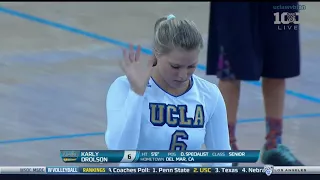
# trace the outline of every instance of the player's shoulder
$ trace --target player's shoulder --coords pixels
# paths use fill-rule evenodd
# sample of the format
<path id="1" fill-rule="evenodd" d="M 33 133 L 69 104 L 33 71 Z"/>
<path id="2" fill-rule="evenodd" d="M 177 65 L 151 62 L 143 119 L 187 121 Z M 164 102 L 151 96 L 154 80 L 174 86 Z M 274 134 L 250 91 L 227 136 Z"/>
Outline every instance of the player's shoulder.
<path id="1" fill-rule="evenodd" d="M 202 78 L 195 75 L 193 77 L 194 81 L 194 85 L 195 85 L 199 95 L 201 95 L 204 101 L 203 103 L 207 106 L 205 106 L 207 111 L 210 117 L 214 112 L 215 107 L 221 96 L 221 93 L 219 89 L 215 84 L 208 81 Z"/>
<path id="2" fill-rule="evenodd" d="M 109 88 L 109 91 L 117 91 L 121 89 L 121 90 L 128 89 L 130 88 L 130 84 L 126 76 L 121 76 L 117 78 L 116 78 L 111 84 Z"/>
<path id="3" fill-rule="evenodd" d="M 114 85 L 119 86 L 117 85 L 124 86 L 129 85 L 129 83 L 128 78 L 124 75 L 122 76 L 121 76 L 117 78 L 113 81 L 112 85 Z"/>
<path id="4" fill-rule="evenodd" d="M 197 87 L 198 91 L 202 91 L 200 92 L 206 94 L 208 93 L 211 97 L 213 93 L 217 93 L 220 92 L 218 88 L 215 84 L 204 79 L 196 75 L 191 76 L 193 77 L 193 82 L 196 87 Z"/>

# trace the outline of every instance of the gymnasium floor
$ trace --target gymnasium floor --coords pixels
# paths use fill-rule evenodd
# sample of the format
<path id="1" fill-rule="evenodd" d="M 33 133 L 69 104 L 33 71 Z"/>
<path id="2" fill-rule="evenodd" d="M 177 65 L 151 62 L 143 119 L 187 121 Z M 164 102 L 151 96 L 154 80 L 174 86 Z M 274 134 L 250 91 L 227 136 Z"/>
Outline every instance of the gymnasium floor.
<path id="1" fill-rule="evenodd" d="M 104 134 L 106 127 L 105 102 L 106 93 L 110 84 L 114 79 L 122 74 L 118 66 L 118 62 L 121 58 L 121 46 L 126 46 L 128 42 L 141 44 L 146 48 L 150 48 L 154 22 L 161 16 L 172 13 L 181 18 L 186 17 L 195 21 L 205 37 L 207 37 L 209 6 L 207 2 L 187 3 L 152 2 L 136 3 L 125 2 L 76 3 L 64 2 L 54 3 L 34 2 L 18 3 L 0 3 L 0 124 L 0 165 L 64 165 L 59 156 L 59 149 L 106 149 Z M 320 65 L 319 57 L 320 41 L 320 17 L 318 11 L 320 3 L 306 3 L 306 10 L 301 11 L 302 76 L 289 81 L 286 93 L 285 126 L 284 141 L 302 161 L 309 165 L 320 165 L 320 157 L 315 153 L 320 151 L 319 131 L 320 105 L 320 81 L 317 77 Z M 263 119 L 264 115 L 260 85 L 260 82 L 244 82 L 242 88 L 242 96 L 240 104 L 238 134 L 240 149 L 260 149 L 264 141 L 265 128 Z M 216 83 L 214 76 L 204 76 L 204 66 L 200 66 L 196 74 Z M 201 64 L 205 63 L 206 49 L 201 55 Z"/>

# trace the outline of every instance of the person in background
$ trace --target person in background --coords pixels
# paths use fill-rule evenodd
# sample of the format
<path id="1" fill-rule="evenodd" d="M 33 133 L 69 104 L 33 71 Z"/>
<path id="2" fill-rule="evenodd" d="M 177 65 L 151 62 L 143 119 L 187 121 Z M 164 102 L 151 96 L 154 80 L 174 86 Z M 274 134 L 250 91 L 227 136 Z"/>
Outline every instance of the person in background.
<path id="1" fill-rule="evenodd" d="M 236 127 L 237 115 L 240 93 L 240 85 L 242 80 L 253 81 L 258 81 L 261 77 L 263 95 L 264 99 L 266 131 L 266 141 L 264 145 L 261 159 L 263 163 L 275 165 L 294 166 L 299 166 L 303 165 L 282 143 L 283 119 L 286 79 L 299 76 L 300 72 L 299 26 L 293 23 L 276 25 L 274 21 L 281 21 L 293 22 L 297 16 L 298 2 L 293 2 L 211 2 L 207 62 L 207 75 L 215 75 L 219 78 L 219 82 L 218 86 L 226 102 L 230 143 L 232 150 L 239 150 L 236 141 Z M 290 6 L 296 8 L 283 10 L 278 8 L 282 6 L 285 7 Z M 281 19 L 281 13 L 288 13 L 285 20 Z M 292 28 L 284 30 L 285 25 Z"/>

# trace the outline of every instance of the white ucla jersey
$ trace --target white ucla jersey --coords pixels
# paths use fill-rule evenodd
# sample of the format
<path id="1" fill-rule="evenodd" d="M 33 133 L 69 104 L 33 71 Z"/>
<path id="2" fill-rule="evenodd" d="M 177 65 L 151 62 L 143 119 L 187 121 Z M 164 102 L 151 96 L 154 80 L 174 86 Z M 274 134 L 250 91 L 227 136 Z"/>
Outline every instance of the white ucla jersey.
<path id="1" fill-rule="evenodd" d="M 221 94 L 217 86 L 193 74 L 191 88 L 186 92 L 179 96 L 172 95 L 160 88 L 152 78 L 150 78 L 147 89 L 142 97 L 131 90 L 130 85 L 126 76 L 119 77 L 111 84 L 107 97 L 107 120 L 106 143 L 109 150 L 201 150 L 203 143 L 208 150 L 230 150 L 227 119 L 225 104 Z M 146 164 L 134 163 L 120 165 L 124 166 L 200 166 L 200 164 L 190 163 L 175 164 L 161 163 L 150 163 Z M 228 166 L 232 164 L 216 164 L 220 166 Z"/>

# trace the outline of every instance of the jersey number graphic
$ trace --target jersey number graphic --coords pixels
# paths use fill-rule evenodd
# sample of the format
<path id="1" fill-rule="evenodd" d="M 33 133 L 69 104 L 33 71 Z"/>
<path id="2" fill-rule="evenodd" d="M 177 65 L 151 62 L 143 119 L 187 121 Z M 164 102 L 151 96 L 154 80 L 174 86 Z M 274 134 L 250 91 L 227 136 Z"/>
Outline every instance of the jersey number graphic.
<path id="1" fill-rule="evenodd" d="M 188 140 L 188 135 L 186 131 L 182 130 L 177 130 L 172 134 L 170 146 L 170 150 L 174 151 L 175 150 L 179 150 L 183 151 L 187 149 L 187 144 L 182 140 Z"/>

